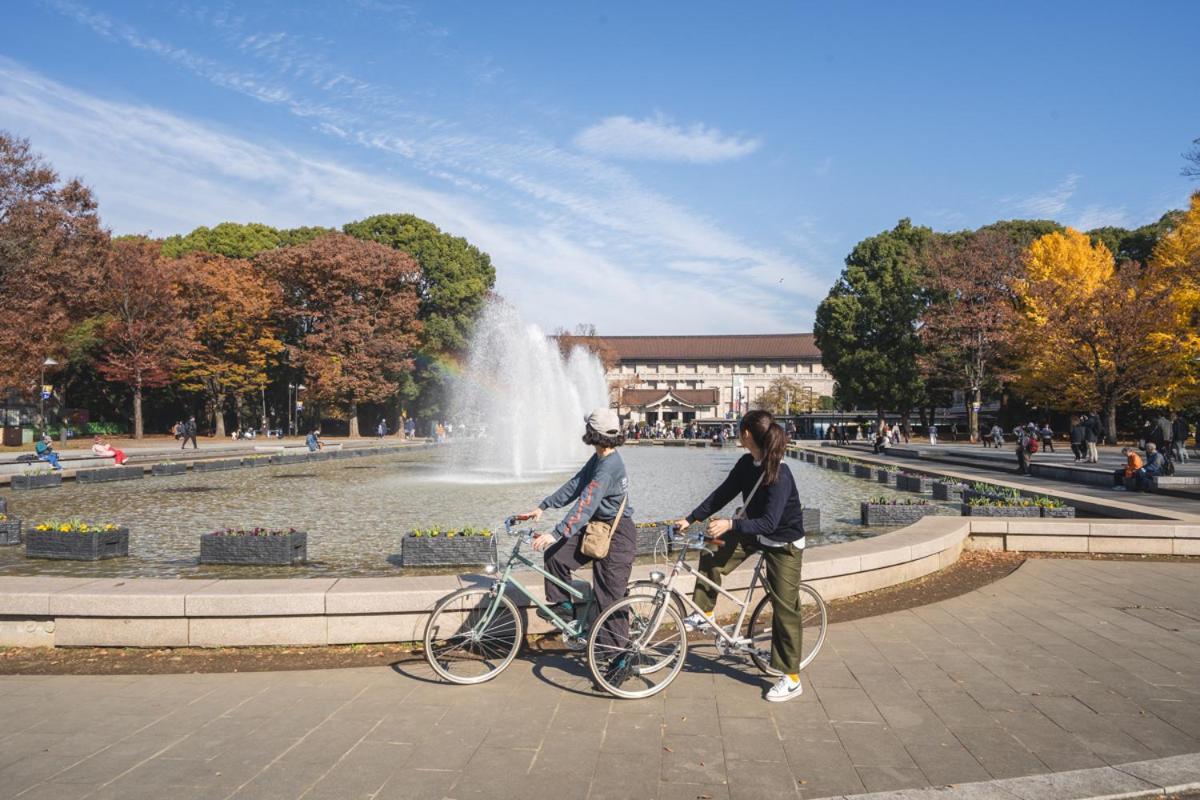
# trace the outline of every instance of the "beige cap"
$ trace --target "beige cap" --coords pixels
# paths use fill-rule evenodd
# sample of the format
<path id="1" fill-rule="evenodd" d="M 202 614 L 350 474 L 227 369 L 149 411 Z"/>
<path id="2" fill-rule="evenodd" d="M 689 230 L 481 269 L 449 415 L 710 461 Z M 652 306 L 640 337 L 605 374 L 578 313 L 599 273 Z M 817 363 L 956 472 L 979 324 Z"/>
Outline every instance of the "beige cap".
<path id="1" fill-rule="evenodd" d="M 620 424 L 617 410 L 610 408 L 600 408 L 593 411 L 584 418 L 587 426 L 594 431 L 606 436 L 617 436 L 620 432 Z"/>

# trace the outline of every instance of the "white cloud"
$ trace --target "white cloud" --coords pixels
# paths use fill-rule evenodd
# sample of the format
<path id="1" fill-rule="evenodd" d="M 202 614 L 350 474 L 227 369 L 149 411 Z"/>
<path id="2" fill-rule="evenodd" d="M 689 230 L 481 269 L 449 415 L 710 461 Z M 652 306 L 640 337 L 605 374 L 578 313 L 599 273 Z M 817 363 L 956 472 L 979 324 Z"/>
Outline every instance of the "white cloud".
<path id="1" fill-rule="evenodd" d="M 249 40 L 252 54 L 269 62 L 274 70 L 269 75 L 234 68 L 155 40 L 152 47 L 144 45 L 151 37 L 69 0 L 50 0 L 64 13 L 105 36 L 151 52 L 222 87 L 266 103 L 279 104 L 329 137 L 382 153 L 403 169 L 416 169 L 451 188 L 466 191 L 523 216 L 525 224 L 552 226 L 580 242 L 603 240 L 615 243 L 609 252 L 649 274 L 671 259 L 700 260 L 721 265 L 709 286 L 723 296 L 734 290 L 744 297 L 755 296 L 764 306 L 760 327 L 778 318 L 789 319 L 824 294 L 824 283 L 793 258 L 754 245 L 642 185 L 630 173 L 604 161 L 560 148 L 523 130 L 503 139 L 500 131 L 485 137 L 463 132 L 451 123 L 407 110 L 400 112 L 389 89 L 360 81 L 312 50 L 304 39 L 289 34 L 248 32 L 240 17 L 209 20 L 223 38 L 242 48 Z M 758 145 L 722 138 L 717 131 L 692 127 L 716 144 Z M 305 96 L 307 91 L 326 95 L 315 100 Z M 283 76 L 292 79 L 292 85 L 279 84 Z M 324 82 L 320 79 L 332 73 L 337 79 Z M 781 325 L 792 330 L 794 322 Z"/>
<path id="2" fill-rule="evenodd" d="M 1022 198 L 1009 197 L 1004 199 L 1004 203 L 1025 216 L 1033 218 L 1053 218 L 1067 209 L 1069 202 L 1074 195 L 1081 177 L 1076 174 L 1069 174 L 1052 190 L 1042 193 Z"/>
<path id="3" fill-rule="evenodd" d="M 803 273 L 797 265 L 772 252 L 755 249 L 676 208 L 617 173 L 602 170 L 597 175 L 610 183 L 612 195 L 596 201 L 583 192 L 548 184 L 521 172 L 513 146 L 492 145 L 503 165 L 494 168 L 544 211 L 540 217 L 505 212 L 506 206 L 479 204 L 485 189 L 464 176 L 485 172 L 476 162 L 455 164 L 456 148 L 443 144 L 439 164 L 465 183 L 457 192 L 435 191 L 412 182 L 266 142 L 252 142 L 226 130 L 151 107 L 111 101 L 68 88 L 0 57 L 0 126 L 28 137 L 64 175 L 79 175 L 96 190 L 103 218 L 119 233 L 137 232 L 164 235 L 226 220 L 264 222 L 278 226 L 335 225 L 370 214 L 397 211 L 412 212 L 474 242 L 491 254 L 498 271 L 499 291 L 546 329 L 590 320 L 609 333 L 757 332 L 804 329 L 812 316 L 772 287 L 781 275 L 800 276 L 791 289 L 799 289 Z M 588 167 L 574 156 L 551 150 L 525 156 L 529 168 Z M 689 259 L 711 266 L 712 275 L 683 277 L 663 267 L 666 260 L 686 264 Z M 617 194 L 623 185 L 631 191 L 632 208 L 621 210 Z M 664 302 L 688 312 L 665 314 Z M 596 241 L 620 242 L 608 248 L 595 247 Z M 545 206 L 560 208 L 558 216 L 545 212 Z"/>
<path id="4" fill-rule="evenodd" d="M 1102 227 L 1127 227 L 1131 224 L 1129 216 L 1124 208 L 1112 208 L 1095 205 L 1089 205 L 1080 211 L 1073 222 L 1073 228 L 1084 231 Z"/>
<path id="5" fill-rule="evenodd" d="M 760 145 L 759 140 L 725 135 L 718 130 L 699 123 L 686 127 L 677 126 L 662 117 L 638 121 L 625 115 L 606 118 L 579 133 L 573 142 L 582 150 L 599 156 L 636 160 L 677 161 L 708 163 L 740 158 L 756 151 Z"/>

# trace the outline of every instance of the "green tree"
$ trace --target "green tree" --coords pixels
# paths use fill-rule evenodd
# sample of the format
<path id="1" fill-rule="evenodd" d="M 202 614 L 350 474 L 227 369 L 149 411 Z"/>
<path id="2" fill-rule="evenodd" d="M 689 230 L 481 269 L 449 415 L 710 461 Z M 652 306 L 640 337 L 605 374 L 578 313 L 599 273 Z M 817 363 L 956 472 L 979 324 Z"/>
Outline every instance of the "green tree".
<path id="1" fill-rule="evenodd" d="M 1148 263 L 1159 240 L 1174 229 L 1182 220 L 1185 212 L 1181 210 L 1171 210 L 1162 215 L 1159 220 L 1132 230 L 1118 227 L 1105 227 L 1094 229 L 1087 232 L 1093 244 L 1103 243 L 1113 255 L 1117 262 L 1133 261 L 1143 264 Z"/>
<path id="2" fill-rule="evenodd" d="M 905 417 L 925 396 L 919 361 L 921 344 L 916 325 L 927 302 L 922 285 L 922 254 L 933 233 L 926 227 L 914 227 L 906 217 L 895 228 L 858 243 L 846 259 L 846 266 L 837 282 L 817 309 L 814 334 L 825 367 L 838 383 L 838 398 L 843 405 L 876 409 L 880 416 L 888 409 L 900 411 Z"/>
<path id="3" fill-rule="evenodd" d="M 306 244 L 319 237 L 337 232 L 337 229 L 320 226 L 303 226 L 295 228 L 279 230 L 279 247 L 285 247 Z"/>
<path id="4" fill-rule="evenodd" d="M 206 252 L 233 258 L 248 259 L 262 252 L 282 246 L 280 231 L 270 226 L 259 223 L 241 223 L 223 222 L 211 228 L 200 226 L 184 236 L 177 235 L 169 237 L 163 241 L 163 254 L 169 257 L 177 258 L 192 252 Z"/>
<path id="5" fill-rule="evenodd" d="M 1018 248 L 1024 250 L 1035 240 L 1049 233 L 1064 231 L 1063 226 L 1052 220 L 1021 220 L 1003 220 L 995 222 L 980 228 L 978 232 L 994 231 L 1006 234 Z"/>
<path id="6" fill-rule="evenodd" d="M 433 224 L 410 214 L 382 214 L 346 224 L 343 229 L 345 233 L 360 239 L 378 242 L 411 255 L 421 267 L 421 276 L 418 288 L 422 323 L 421 348 L 415 373 L 406 377 L 401 386 L 401 395 L 408 400 L 415 399 L 427 415 L 439 412 L 448 375 L 440 365 L 439 355 L 458 353 L 465 349 L 475 320 L 495 283 L 495 272 L 489 256 L 463 238 L 445 233 Z"/>
<path id="7" fill-rule="evenodd" d="M 417 317 L 419 268 L 414 258 L 374 242 L 362 241 L 337 232 L 303 244 L 262 253 L 255 261 L 256 267 L 283 288 L 284 313 L 291 331 L 290 363 L 302 372 L 310 399 L 342 413 L 349 422 L 349 436 L 359 435 L 358 412 L 361 403 L 384 403 L 394 398 L 403 375 L 412 368 L 412 353 L 419 341 L 421 325 Z"/>

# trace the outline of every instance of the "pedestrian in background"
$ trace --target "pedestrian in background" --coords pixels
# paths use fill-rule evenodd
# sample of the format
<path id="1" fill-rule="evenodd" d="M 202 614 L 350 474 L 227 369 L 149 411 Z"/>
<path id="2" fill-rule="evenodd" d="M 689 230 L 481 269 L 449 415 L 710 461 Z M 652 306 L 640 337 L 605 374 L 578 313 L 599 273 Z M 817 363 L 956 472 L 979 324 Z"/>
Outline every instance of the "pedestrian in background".
<path id="1" fill-rule="evenodd" d="M 1087 451 L 1087 463 L 1098 463 L 1098 444 L 1102 431 L 1098 414 L 1092 413 L 1085 415 L 1086 434 L 1085 432 L 1085 443 Z"/>
<path id="2" fill-rule="evenodd" d="M 189 440 L 193 443 L 193 449 L 198 449 L 197 434 L 197 425 L 195 417 L 191 416 L 183 425 L 181 450 L 184 450 Z"/>
<path id="3" fill-rule="evenodd" d="M 1087 456 L 1086 433 L 1086 427 L 1080 416 L 1074 415 L 1071 419 L 1070 435 L 1071 447 L 1075 462 L 1079 462 Z"/>
<path id="4" fill-rule="evenodd" d="M 1176 459 L 1182 464 L 1188 462 L 1187 446 L 1187 442 L 1190 432 L 1190 427 L 1187 421 L 1181 416 L 1176 413 L 1172 413 L 1171 417 L 1172 429 L 1173 433 L 1172 440 L 1175 452 Z"/>
<path id="5" fill-rule="evenodd" d="M 1043 422 L 1039 432 L 1041 438 L 1043 451 L 1048 452 L 1054 452 L 1053 443 L 1053 431 L 1048 420 Z"/>

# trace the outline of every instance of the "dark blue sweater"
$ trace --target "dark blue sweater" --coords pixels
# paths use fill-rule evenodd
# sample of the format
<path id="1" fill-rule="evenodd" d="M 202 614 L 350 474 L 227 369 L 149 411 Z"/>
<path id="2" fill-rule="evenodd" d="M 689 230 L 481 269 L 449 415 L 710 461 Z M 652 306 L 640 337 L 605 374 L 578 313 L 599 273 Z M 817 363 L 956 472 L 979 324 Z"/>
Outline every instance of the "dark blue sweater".
<path id="1" fill-rule="evenodd" d="M 787 465 L 781 462 L 775 483 L 770 485 L 763 481 L 747 507 L 743 518 L 734 520 L 733 531 L 758 536 L 779 544 L 793 543 L 798 547 L 804 547 L 804 534 L 801 505 L 794 479 Z M 740 494 L 743 500 L 748 496 L 763 471 L 763 467 L 755 465 L 752 455 L 746 453 L 736 464 L 723 483 L 688 515 L 689 522 L 707 519 Z"/>

